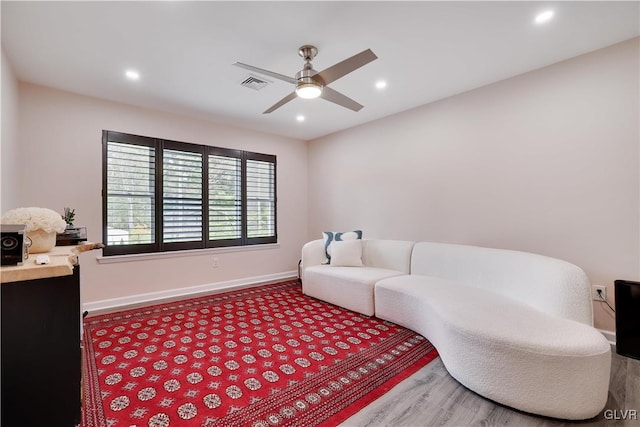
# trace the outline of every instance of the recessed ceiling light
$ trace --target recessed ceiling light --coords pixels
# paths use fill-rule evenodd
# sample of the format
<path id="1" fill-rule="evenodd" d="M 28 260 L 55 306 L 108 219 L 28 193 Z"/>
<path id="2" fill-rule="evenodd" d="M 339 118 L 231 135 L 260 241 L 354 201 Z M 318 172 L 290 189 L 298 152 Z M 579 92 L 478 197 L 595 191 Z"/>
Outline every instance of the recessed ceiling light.
<path id="1" fill-rule="evenodd" d="M 538 14 L 535 18 L 535 23 L 540 24 L 541 24 L 545 23 L 552 19 L 554 15 L 554 11 L 552 10 L 548 10 Z"/>
<path id="2" fill-rule="evenodd" d="M 300 122 L 304 122 L 305 120 L 305 116 L 303 115 L 298 115 L 296 118 L 297 121 Z"/>
<path id="3" fill-rule="evenodd" d="M 140 78 L 140 74 L 137 71 L 133 70 L 127 70 L 125 73 L 125 75 L 128 79 L 133 80 L 137 80 Z"/>
<path id="4" fill-rule="evenodd" d="M 386 88 L 387 84 L 387 82 L 383 80 L 380 80 L 375 83 L 375 87 L 378 89 L 382 89 Z"/>

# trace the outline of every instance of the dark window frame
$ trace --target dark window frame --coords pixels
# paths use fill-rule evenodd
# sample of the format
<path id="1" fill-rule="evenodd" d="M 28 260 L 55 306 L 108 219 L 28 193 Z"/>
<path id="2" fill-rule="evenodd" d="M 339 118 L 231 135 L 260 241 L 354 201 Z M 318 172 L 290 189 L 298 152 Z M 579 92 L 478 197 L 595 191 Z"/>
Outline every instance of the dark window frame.
<path id="1" fill-rule="evenodd" d="M 238 150 L 176 141 L 102 130 L 102 218 L 104 250 L 102 255 L 107 256 L 171 252 L 176 251 L 225 247 L 250 246 L 277 243 L 277 156 Z M 154 243 L 141 244 L 125 244 L 109 245 L 108 232 L 108 142 L 130 144 L 154 148 L 155 153 L 153 224 Z M 165 149 L 197 153 L 201 153 L 202 163 L 202 232 L 200 241 L 172 242 L 164 243 L 163 238 L 164 233 L 163 210 L 163 154 Z M 210 240 L 209 227 L 209 155 L 240 159 L 241 197 L 240 238 L 218 239 Z M 247 238 L 247 160 L 254 160 L 273 164 L 273 234 L 265 237 Z"/>

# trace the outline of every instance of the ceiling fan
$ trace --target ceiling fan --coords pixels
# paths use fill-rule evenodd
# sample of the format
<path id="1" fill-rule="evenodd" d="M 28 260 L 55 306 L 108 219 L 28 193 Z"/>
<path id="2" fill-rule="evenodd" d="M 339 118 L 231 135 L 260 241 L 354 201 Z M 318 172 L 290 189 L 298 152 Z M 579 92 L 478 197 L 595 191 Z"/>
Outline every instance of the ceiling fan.
<path id="1" fill-rule="evenodd" d="M 298 53 L 306 62 L 302 70 L 295 74 L 295 78 L 238 62 L 233 65 L 258 73 L 272 77 L 295 85 L 295 91 L 288 95 L 262 113 L 267 115 L 297 97 L 308 99 L 320 97 L 326 100 L 357 112 L 362 109 L 362 105 L 337 91 L 331 89 L 327 85 L 378 58 L 370 49 L 365 50 L 330 67 L 320 72 L 314 70 L 311 62 L 318 53 L 318 49 L 311 45 L 305 45 L 299 48 Z"/>

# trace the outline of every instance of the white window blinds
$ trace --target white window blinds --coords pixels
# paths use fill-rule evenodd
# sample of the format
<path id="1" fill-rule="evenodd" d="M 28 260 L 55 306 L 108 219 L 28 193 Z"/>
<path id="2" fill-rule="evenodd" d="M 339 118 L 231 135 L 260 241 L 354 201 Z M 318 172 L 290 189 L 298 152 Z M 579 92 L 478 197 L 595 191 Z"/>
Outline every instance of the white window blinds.
<path id="1" fill-rule="evenodd" d="M 275 236 L 275 164 L 271 162 L 252 160 L 247 160 L 246 165 L 246 177 L 247 183 L 246 187 L 247 211 L 247 236 L 249 239 L 253 238 Z"/>
<path id="2" fill-rule="evenodd" d="M 242 230 L 242 193 L 241 170 L 241 159 L 237 158 L 218 155 L 209 155 L 208 159 L 209 219 L 209 240 L 240 239 Z"/>
<path id="3" fill-rule="evenodd" d="M 203 194 L 202 188 L 203 182 L 202 154 L 170 149 L 163 149 L 163 243 L 201 241 L 203 228 L 202 220 Z"/>
<path id="4" fill-rule="evenodd" d="M 106 195 L 108 208 L 106 220 L 107 235 L 106 244 L 111 245 L 132 245 L 153 243 L 155 239 L 154 224 L 155 198 L 155 148 L 151 147 L 125 143 L 109 142 L 106 157 L 107 167 L 106 186 Z"/>

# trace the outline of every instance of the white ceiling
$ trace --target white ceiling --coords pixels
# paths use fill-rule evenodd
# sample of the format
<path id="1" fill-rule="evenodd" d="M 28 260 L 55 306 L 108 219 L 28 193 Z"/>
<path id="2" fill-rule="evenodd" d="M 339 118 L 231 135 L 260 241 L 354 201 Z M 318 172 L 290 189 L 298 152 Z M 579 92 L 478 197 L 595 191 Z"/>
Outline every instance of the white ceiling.
<path id="1" fill-rule="evenodd" d="M 313 139 L 538 68 L 640 35 L 639 2 L 282 2 L 21 2 L 1 1 L 2 46 L 19 80 L 120 102 L 183 114 L 304 140 Z M 261 113 L 293 90 L 293 85 L 277 80 L 259 92 L 239 85 L 250 73 L 231 64 L 237 61 L 292 76 L 304 65 L 296 50 L 303 44 L 314 44 L 320 50 L 313 67 L 319 71 L 365 49 L 373 49 L 379 59 L 329 85 L 366 106 L 357 113 L 320 99 L 312 100 L 296 99 L 267 116 Z M 555 17 L 545 25 L 534 25 L 535 14 L 547 9 L 554 9 Z M 140 71 L 141 79 L 134 83 L 123 76 L 128 67 Z M 385 79 L 389 85 L 382 92 L 373 86 L 378 79 Z M 298 114 L 306 115 L 306 122 L 295 121 Z"/>

